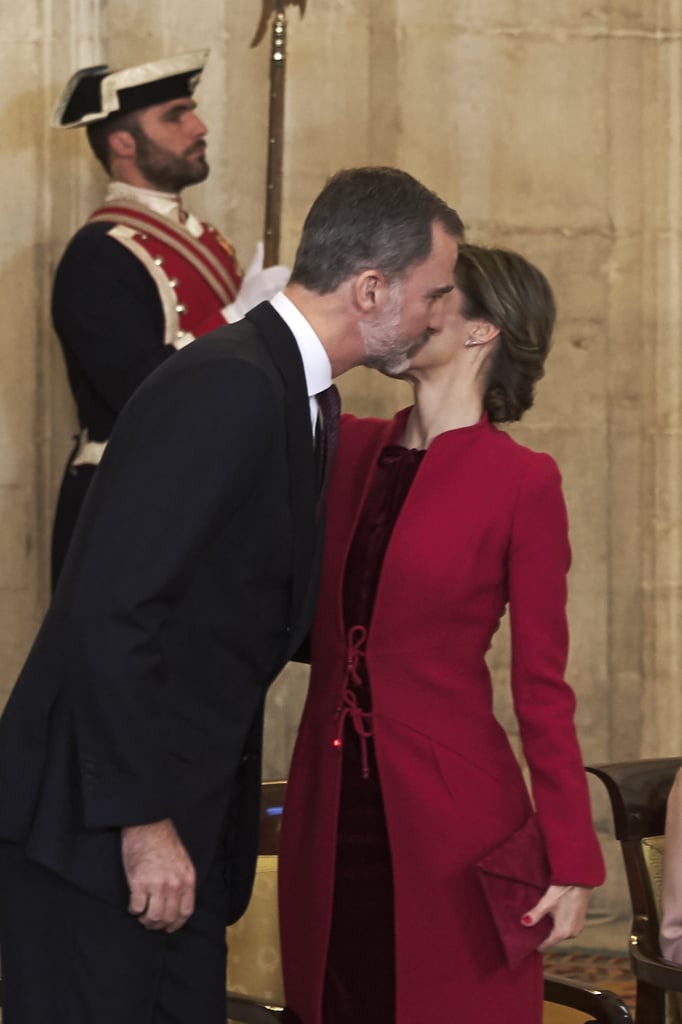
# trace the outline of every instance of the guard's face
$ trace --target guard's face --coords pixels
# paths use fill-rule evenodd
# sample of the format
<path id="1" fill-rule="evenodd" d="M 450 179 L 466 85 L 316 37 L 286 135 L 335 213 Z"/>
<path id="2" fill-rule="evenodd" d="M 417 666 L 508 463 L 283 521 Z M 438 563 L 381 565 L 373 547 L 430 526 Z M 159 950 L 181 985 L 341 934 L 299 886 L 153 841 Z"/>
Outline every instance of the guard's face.
<path id="1" fill-rule="evenodd" d="M 182 98 L 149 107 L 141 111 L 138 118 L 138 130 L 135 134 L 137 167 L 152 187 L 160 191 L 178 192 L 189 185 L 203 181 L 208 176 L 209 168 L 206 158 L 206 140 L 207 128 L 196 113 L 196 105 L 192 99 Z"/>
<path id="2" fill-rule="evenodd" d="M 432 229 L 432 249 L 426 260 L 407 270 L 401 279 L 389 288 L 389 298 L 384 308 L 373 321 L 361 326 L 367 354 L 365 364 L 394 375 L 405 369 L 412 354 L 419 350 L 433 334 L 443 327 L 445 297 L 454 289 L 454 272 L 458 251 L 458 243 L 439 222 L 434 222 Z"/>

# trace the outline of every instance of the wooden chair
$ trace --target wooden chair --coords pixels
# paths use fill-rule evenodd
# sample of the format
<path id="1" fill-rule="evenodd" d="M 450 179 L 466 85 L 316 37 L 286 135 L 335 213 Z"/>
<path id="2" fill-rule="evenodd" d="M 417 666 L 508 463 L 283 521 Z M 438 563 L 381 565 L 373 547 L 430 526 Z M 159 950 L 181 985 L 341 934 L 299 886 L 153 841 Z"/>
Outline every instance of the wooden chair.
<path id="1" fill-rule="evenodd" d="M 286 791 L 286 780 L 264 782 L 262 787 L 260 843 L 255 895 L 243 920 L 228 930 L 228 973 L 227 1018 L 237 1024 L 301 1024 L 298 1018 L 284 1004 L 281 977 L 268 977 L 262 987 L 271 990 L 269 995 L 259 997 L 255 994 L 262 979 L 248 975 L 248 963 L 244 963 L 245 973 L 231 966 L 231 958 L 242 957 L 241 952 L 235 952 L 244 942 L 244 932 L 250 930 L 259 933 L 256 941 L 266 941 L 269 949 L 276 940 L 277 924 L 276 894 L 269 876 L 272 866 L 268 859 L 276 857 L 279 845 L 279 830 Z M 545 974 L 544 1001 L 575 1009 L 588 1015 L 584 1024 L 632 1024 L 632 1018 L 622 1001 L 611 992 L 587 987 L 577 982 Z M 246 960 L 252 962 L 255 958 L 253 949 L 247 947 Z M 237 992 L 229 988 L 234 977 L 242 991 Z M 263 939 L 263 926 L 268 935 Z M 265 902 L 257 905 L 262 896 Z M 269 956 L 268 967 L 273 959 Z"/>
<path id="2" fill-rule="evenodd" d="M 573 1009 L 589 1015 L 583 1024 L 633 1024 L 632 1017 L 622 1000 L 611 991 L 603 989 L 589 988 L 577 981 L 561 979 L 545 973 L 544 978 L 544 1001 Z"/>
<path id="3" fill-rule="evenodd" d="M 583 1024 L 633 1024 L 632 1018 L 627 1009 L 619 998 L 609 991 L 584 988 L 578 983 L 551 977 L 545 975 L 545 1001 L 574 1009 L 588 1015 Z M 267 1006 L 255 1000 L 244 997 L 232 998 L 228 996 L 228 1019 L 240 1024 L 301 1024 L 300 1019 L 284 1008 Z"/>
<path id="4" fill-rule="evenodd" d="M 301 1024 L 300 1020 L 290 1011 L 283 1007 L 273 1006 L 246 996 L 240 996 L 228 993 L 227 1000 L 227 1014 L 228 1024 L 272 1024 L 277 1021 L 281 1024 Z"/>
<path id="5" fill-rule="evenodd" d="M 626 874 L 632 913 L 632 925 L 629 943 L 629 954 L 636 980 L 636 1024 L 664 1024 L 680 1020 L 675 1000 L 665 993 L 682 992 L 682 967 L 663 959 L 660 952 L 659 937 L 660 886 L 664 848 L 664 833 L 667 798 L 676 774 L 682 765 L 682 757 L 652 759 L 588 766 L 587 771 L 598 777 L 604 783 L 611 803 L 615 834 L 620 843 Z"/>

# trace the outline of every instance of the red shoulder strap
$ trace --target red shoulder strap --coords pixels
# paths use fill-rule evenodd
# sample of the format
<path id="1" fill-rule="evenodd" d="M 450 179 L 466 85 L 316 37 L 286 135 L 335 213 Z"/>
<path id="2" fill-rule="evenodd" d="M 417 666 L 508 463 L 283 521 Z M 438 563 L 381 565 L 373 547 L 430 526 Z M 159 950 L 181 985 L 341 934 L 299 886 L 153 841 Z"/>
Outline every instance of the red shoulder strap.
<path id="1" fill-rule="evenodd" d="M 239 274 L 231 253 L 226 249 L 230 258 L 230 268 L 180 224 L 176 224 L 156 214 L 141 204 L 128 203 L 124 204 L 118 202 L 101 206 L 90 215 L 88 222 L 111 222 L 129 227 L 136 231 L 149 234 L 175 250 L 194 267 L 219 298 L 223 305 L 233 301 L 239 286 Z"/>

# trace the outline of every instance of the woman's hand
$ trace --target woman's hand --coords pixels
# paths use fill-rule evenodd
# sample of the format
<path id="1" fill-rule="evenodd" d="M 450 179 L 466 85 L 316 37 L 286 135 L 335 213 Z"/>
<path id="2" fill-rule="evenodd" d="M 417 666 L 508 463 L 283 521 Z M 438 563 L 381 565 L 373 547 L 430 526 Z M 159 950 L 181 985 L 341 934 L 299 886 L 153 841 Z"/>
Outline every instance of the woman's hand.
<path id="1" fill-rule="evenodd" d="M 565 939 L 577 936 L 584 926 L 590 889 L 579 886 L 566 886 L 550 885 L 537 904 L 523 916 L 521 923 L 529 928 L 549 913 L 553 919 L 553 927 L 546 939 L 537 948 L 542 952 Z"/>

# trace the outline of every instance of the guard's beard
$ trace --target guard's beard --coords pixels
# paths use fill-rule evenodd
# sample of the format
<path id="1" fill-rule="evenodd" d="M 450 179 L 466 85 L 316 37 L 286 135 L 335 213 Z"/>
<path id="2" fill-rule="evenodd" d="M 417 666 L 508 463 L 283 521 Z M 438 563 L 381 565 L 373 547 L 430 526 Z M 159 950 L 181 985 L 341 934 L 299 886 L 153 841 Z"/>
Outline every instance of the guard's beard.
<path id="1" fill-rule="evenodd" d="M 209 166 L 205 156 L 206 145 L 203 141 L 193 144 L 181 155 L 174 154 L 150 139 L 140 130 L 136 137 L 136 159 L 137 167 L 146 179 L 159 191 L 171 193 L 178 193 L 188 186 L 204 181 L 209 173 Z"/>

